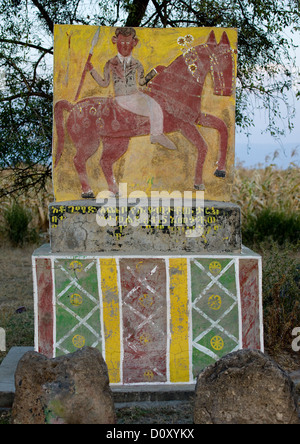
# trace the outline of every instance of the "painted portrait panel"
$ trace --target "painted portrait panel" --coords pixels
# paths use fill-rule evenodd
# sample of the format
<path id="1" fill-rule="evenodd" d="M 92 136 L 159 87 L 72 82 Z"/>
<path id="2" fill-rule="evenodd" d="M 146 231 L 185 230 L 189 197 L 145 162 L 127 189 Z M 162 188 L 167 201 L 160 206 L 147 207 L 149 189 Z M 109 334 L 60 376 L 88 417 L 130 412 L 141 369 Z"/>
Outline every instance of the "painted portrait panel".
<path id="1" fill-rule="evenodd" d="M 234 170 L 235 140 L 235 90 L 237 55 L 237 33 L 236 29 L 210 28 L 183 28 L 167 29 L 99 27 L 91 26 L 57 25 L 55 29 L 54 78 L 53 178 L 56 201 L 75 200 L 96 197 L 100 191 L 108 190 L 117 196 L 120 183 L 127 183 L 128 192 L 141 191 L 150 196 L 152 191 L 189 191 L 204 190 L 206 200 L 230 201 Z"/>

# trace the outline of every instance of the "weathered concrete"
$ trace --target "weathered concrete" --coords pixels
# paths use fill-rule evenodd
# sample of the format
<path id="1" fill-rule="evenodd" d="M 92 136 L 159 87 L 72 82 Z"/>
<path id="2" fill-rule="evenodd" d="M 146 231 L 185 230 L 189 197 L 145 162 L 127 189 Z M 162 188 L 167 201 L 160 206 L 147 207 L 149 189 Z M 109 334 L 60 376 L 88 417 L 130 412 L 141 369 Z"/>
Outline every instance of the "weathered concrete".
<path id="1" fill-rule="evenodd" d="M 153 254 L 161 252 L 166 253 L 171 252 L 176 254 L 187 253 L 216 252 L 220 253 L 241 251 L 241 216 L 240 209 L 237 205 L 230 203 L 207 201 L 202 209 L 193 201 L 190 209 L 183 213 L 183 207 L 170 208 L 161 206 L 148 208 L 148 199 L 144 214 L 147 221 L 140 225 L 132 225 L 134 219 L 138 220 L 140 216 L 136 214 L 137 206 L 123 207 L 121 200 L 116 199 L 116 205 L 117 211 L 112 207 L 102 205 L 95 200 L 62 202 L 49 204 L 50 218 L 51 248 L 53 253 L 68 253 L 81 252 L 96 253 L 108 251 L 135 254 L 151 251 Z M 103 222 L 106 226 L 99 226 L 99 215 Z M 203 231 L 199 231 L 197 227 L 201 230 L 201 224 L 203 224 Z"/>
<path id="2" fill-rule="evenodd" d="M 10 408 L 14 399 L 15 387 L 14 377 L 17 366 L 19 361 L 25 353 L 29 351 L 33 351 L 33 347 L 12 347 L 9 352 L 6 356 L 1 364 L 0 369 L 0 408 Z"/>

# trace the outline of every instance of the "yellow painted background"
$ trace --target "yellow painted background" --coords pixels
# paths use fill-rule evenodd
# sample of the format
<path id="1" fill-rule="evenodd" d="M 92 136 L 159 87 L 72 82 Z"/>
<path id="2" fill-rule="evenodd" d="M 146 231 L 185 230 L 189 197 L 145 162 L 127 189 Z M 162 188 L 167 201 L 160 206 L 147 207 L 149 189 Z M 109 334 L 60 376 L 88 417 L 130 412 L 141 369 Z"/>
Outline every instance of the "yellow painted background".
<path id="1" fill-rule="evenodd" d="M 182 191 L 193 190 L 197 150 L 179 131 L 168 135 L 178 147 L 177 151 L 172 151 L 150 143 L 150 136 L 135 137 L 131 139 L 127 153 L 115 163 L 114 171 L 117 182 L 127 182 L 129 192 L 139 190 L 146 192 L 150 196 L 151 190 Z M 214 175 L 219 154 L 219 133 L 214 129 L 197 126 L 209 147 L 204 166 L 205 199 L 211 200 L 230 201 L 234 172 L 235 142 L 235 93 L 231 98 L 213 95 L 213 85 L 210 73 L 206 79 L 203 91 L 201 110 L 224 120 L 229 124 L 229 145 L 227 157 L 227 175 L 225 179 L 217 178 Z M 61 99 L 67 100 L 73 103 L 97 27 L 93 26 L 65 25 L 56 25 L 54 33 L 55 48 L 54 55 L 54 104 Z M 144 66 L 145 74 L 158 65 L 168 65 L 183 53 L 177 42 L 179 37 L 191 34 L 194 38 L 193 46 L 206 42 L 209 32 L 213 29 L 218 43 L 226 30 L 232 48 L 237 49 L 237 33 L 235 29 L 214 28 L 182 28 L 162 29 L 136 28 L 139 43 L 133 51 L 133 57 L 139 60 Z M 53 172 L 54 193 L 57 201 L 81 199 L 81 186 L 73 162 L 77 150 L 66 133 L 64 149 L 60 162 Z M 97 71 L 102 75 L 105 63 L 117 54 L 116 46 L 111 41 L 115 28 L 101 27 L 100 35 L 91 60 Z M 99 163 L 101 155 L 102 145 L 98 151 L 87 161 L 87 169 L 90 183 L 95 195 L 108 188 Z M 114 96 L 112 81 L 108 88 L 101 88 L 87 72 L 79 98 Z M 57 137 L 55 126 L 53 132 L 53 158 L 55 159 Z"/>

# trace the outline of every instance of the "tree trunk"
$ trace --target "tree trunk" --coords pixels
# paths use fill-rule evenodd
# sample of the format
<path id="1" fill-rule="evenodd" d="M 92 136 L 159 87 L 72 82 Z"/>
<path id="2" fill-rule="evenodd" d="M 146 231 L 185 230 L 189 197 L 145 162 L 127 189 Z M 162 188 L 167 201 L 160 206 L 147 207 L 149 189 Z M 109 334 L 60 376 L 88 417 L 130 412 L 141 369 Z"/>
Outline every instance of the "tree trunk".
<path id="1" fill-rule="evenodd" d="M 129 13 L 125 26 L 128 27 L 139 27 L 144 16 L 148 5 L 149 4 L 149 0 L 133 0 L 131 6 L 130 4 Z"/>

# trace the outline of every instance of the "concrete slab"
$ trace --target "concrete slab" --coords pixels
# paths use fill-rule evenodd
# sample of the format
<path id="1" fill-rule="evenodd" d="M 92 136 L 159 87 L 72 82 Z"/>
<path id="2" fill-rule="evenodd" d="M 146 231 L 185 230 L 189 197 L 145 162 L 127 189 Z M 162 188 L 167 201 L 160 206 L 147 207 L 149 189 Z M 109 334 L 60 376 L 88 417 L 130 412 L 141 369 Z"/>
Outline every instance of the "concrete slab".
<path id="1" fill-rule="evenodd" d="M 111 386 L 115 403 L 119 404 L 126 403 L 124 404 L 141 403 L 156 403 L 175 402 L 190 401 L 193 399 L 195 390 L 195 384 L 155 384 L 151 385 L 144 385 Z"/>
<path id="2" fill-rule="evenodd" d="M 174 203 L 169 198 L 168 203 L 163 203 L 159 200 L 148 199 L 144 202 L 129 206 L 126 199 L 113 198 L 112 203 L 103 205 L 96 200 L 88 200 L 50 203 L 49 210 L 51 249 L 53 253 L 72 253 L 76 251 L 85 253 L 118 252 L 125 254 L 138 254 L 149 251 L 156 253 L 178 254 L 210 252 L 219 253 L 241 252 L 241 211 L 238 205 L 229 202 L 203 201 L 192 200 L 184 201 L 185 209 L 182 204 Z"/>
<path id="3" fill-rule="evenodd" d="M 0 367 L 0 408 L 10 408 L 13 402 L 15 390 L 14 376 L 19 361 L 26 352 L 35 350 L 33 347 L 12 347 L 3 361 Z"/>

